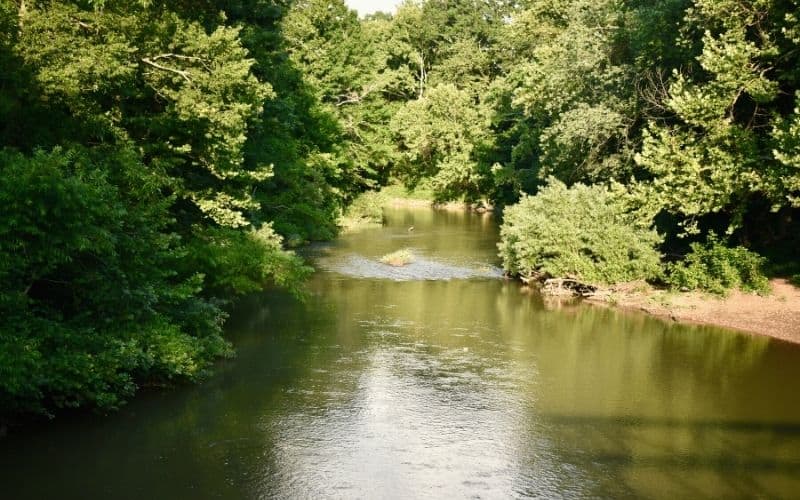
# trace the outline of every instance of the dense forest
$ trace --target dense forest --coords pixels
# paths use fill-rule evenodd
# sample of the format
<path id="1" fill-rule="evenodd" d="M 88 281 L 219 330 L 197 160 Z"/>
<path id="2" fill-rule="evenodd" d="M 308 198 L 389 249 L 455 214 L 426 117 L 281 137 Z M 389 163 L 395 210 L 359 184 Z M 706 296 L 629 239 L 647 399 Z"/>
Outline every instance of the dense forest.
<path id="1" fill-rule="evenodd" d="M 202 378 L 214 360 L 233 353 L 222 333 L 226 305 L 239 295 L 278 285 L 302 296 L 302 281 L 312 270 L 288 249 L 308 241 L 335 238 L 339 216 L 359 194 L 394 182 L 430 190 L 437 199 L 493 204 L 503 216 L 500 251 L 507 272 L 527 278 L 570 277 L 601 285 L 640 279 L 678 288 L 721 292 L 733 286 L 766 293 L 764 272 L 796 274 L 800 199 L 800 23 L 797 0 L 433 0 L 405 2 L 395 13 L 359 17 L 340 0 L 136 0 L 0 0 L 0 337 L 0 417 L 52 413 L 65 408 L 115 409 L 139 387 Z"/>

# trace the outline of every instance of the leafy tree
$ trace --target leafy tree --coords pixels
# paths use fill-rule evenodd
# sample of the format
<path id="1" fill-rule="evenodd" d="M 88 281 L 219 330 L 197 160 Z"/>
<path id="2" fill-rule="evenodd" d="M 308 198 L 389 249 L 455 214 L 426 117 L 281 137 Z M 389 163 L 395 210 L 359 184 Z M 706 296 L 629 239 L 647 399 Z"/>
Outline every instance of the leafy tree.
<path id="1" fill-rule="evenodd" d="M 0 219 L 0 419 L 27 413 L 49 414 L 64 407 L 116 408 L 141 385 L 202 377 L 214 359 L 231 354 L 230 345 L 221 337 L 222 305 L 236 295 L 254 291 L 272 283 L 302 294 L 300 283 L 310 270 L 293 254 L 283 250 L 283 239 L 271 228 L 301 222 L 309 228 L 303 235 L 332 236 L 341 203 L 335 183 L 342 170 L 326 153 L 333 148 L 336 127 L 316 108 L 297 72 L 285 63 L 272 73 L 271 62 L 287 59 L 277 24 L 284 7 L 268 0 L 214 2 L 88 2 L 66 1 L 0 2 L 0 187 L 0 198 L 5 208 Z M 302 188 L 309 196 L 284 199 L 293 215 L 279 221 L 274 193 L 285 185 Z M 293 214 L 312 211 L 306 220 Z M 231 18 L 220 12 L 220 6 L 230 10 Z"/>
<path id="2" fill-rule="evenodd" d="M 536 24 L 536 29 L 529 35 L 530 59 L 512 71 L 520 73 L 514 78 L 521 83 L 514 91 L 514 104 L 520 107 L 533 125 L 538 176 L 543 179 L 551 174 L 567 182 L 621 179 L 630 174 L 632 160 L 630 130 L 636 122 L 631 69 L 619 47 L 619 35 L 624 24 L 624 10 L 618 1 L 610 0 L 599 3 L 571 2 L 555 2 L 538 4 L 531 10 L 523 14 L 519 23 L 511 26 L 511 31 L 519 31 Z M 524 37 L 517 33 L 516 39 Z"/>
<path id="3" fill-rule="evenodd" d="M 170 199 L 161 196 L 158 176 L 146 173 L 133 150 L 77 148 L 36 153 L 31 157 L 9 152 L 0 153 L 0 200 L 5 208 L 0 223 L 0 398 L 3 416 L 23 412 L 48 412 L 58 408 L 86 406 L 108 409 L 117 407 L 142 382 L 159 382 L 175 378 L 194 379 L 203 375 L 215 357 L 230 354 L 230 347 L 221 335 L 222 312 L 211 302 L 201 297 L 203 278 L 197 274 L 182 278 L 174 269 L 185 253 L 179 239 L 168 232 Z"/>
<path id="4" fill-rule="evenodd" d="M 791 82 L 795 77 L 778 72 L 785 56 L 794 59 L 793 52 L 784 53 L 778 48 L 791 46 L 795 42 L 787 38 L 786 16 L 779 15 L 786 7 L 771 1 L 729 2 L 697 0 L 687 16 L 688 30 L 686 43 L 692 43 L 691 35 L 698 32 L 702 52 L 697 58 L 697 76 L 676 73 L 664 105 L 673 113 L 678 123 L 651 123 L 644 137 L 644 145 L 636 161 L 654 176 L 652 195 L 658 197 L 664 208 L 683 217 L 689 230 L 695 230 L 697 217 L 714 213 L 731 213 L 729 232 L 739 227 L 754 195 L 764 196 L 777 206 L 783 205 L 793 192 L 792 181 L 783 182 L 786 164 L 779 159 L 787 157 L 778 150 L 779 163 L 771 159 L 773 145 L 763 131 L 768 130 L 774 113 L 782 113 L 781 85 Z M 779 130 L 775 133 L 782 148 L 791 147 L 791 119 L 779 121 Z"/>
<path id="5" fill-rule="evenodd" d="M 398 138 L 403 158 L 403 174 L 410 184 L 416 184 L 421 179 L 427 177 L 431 179 L 432 187 L 437 199 L 448 200 L 463 196 L 473 201 L 481 195 L 484 175 L 479 169 L 475 150 L 480 141 L 487 137 L 486 119 L 481 115 L 481 109 L 475 106 L 470 94 L 451 85 L 443 85 L 431 89 L 424 97 L 410 102 L 396 114 L 392 122 L 392 129 Z"/>
<path id="6" fill-rule="evenodd" d="M 349 10 L 341 0 L 332 2 L 316 1 L 296 2 L 286 17 L 283 27 L 292 61 L 300 68 L 328 114 L 335 119 L 338 130 L 338 148 L 331 152 L 335 161 L 350 174 L 348 192 L 374 186 L 379 182 L 385 182 L 395 150 L 386 129 L 390 118 L 397 106 L 390 102 L 391 96 L 403 95 L 406 91 L 400 71 L 389 66 L 393 44 L 385 40 L 390 23 L 377 19 L 360 24 L 354 12 Z"/>
<path id="7" fill-rule="evenodd" d="M 250 194 L 254 185 L 271 175 L 268 166 L 261 165 L 243 168 L 243 150 L 249 121 L 260 112 L 262 101 L 270 95 L 270 87 L 258 81 L 250 72 L 253 63 L 240 44 L 237 28 L 219 26 L 209 34 L 198 22 L 183 20 L 175 13 L 115 2 L 105 2 L 103 9 L 86 10 L 68 2 L 55 2 L 30 7 L 24 17 L 17 50 L 25 63 L 36 69 L 36 79 L 43 95 L 90 125 L 94 138 L 99 141 L 134 140 L 141 146 L 148 162 L 163 168 L 174 179 L 170 187 L 193 206 L 195 210 L 219 224 L 235 227 L 249 224 L 245 211 L 256 208 Z"/>

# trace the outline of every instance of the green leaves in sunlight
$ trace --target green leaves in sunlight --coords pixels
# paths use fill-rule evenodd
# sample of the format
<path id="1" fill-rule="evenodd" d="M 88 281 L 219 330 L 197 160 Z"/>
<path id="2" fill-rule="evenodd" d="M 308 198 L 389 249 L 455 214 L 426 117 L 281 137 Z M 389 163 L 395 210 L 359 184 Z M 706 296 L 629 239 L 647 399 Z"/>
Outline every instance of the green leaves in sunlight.
<path id="1" fill-rule="evenodd" d="M 278 285 L 303 297 L 303 282 L 311 270 L 293 253 L 284 249 L 283 234 L 301 239 L 332 237 L 347 194 L 347 163 L 329 158 L 339 139 L 336 125 L 304 88 L 303 77 L 288 63 L 278 24 L 286 8 L 275 2 L 201 2 L 191 6 L 160 2 L 76 1 L 0 3 L 0 204 L 0 330 L 0 421 L 27 413 L 51 415 L 61 408 L 85 407 L 105 410 L 117 408 L 142 385 L 200 379 L 218 358 L 233 353 L 222 333 L 223 307 L 239 295 Z"/>
<path id="2" fill-rule="evenodd" d="M 660 256 L 656 248 L 662 239 L 651 227 L 651 221 L 634 210 L 617 186 L 612 189 L 599 185 L 589 186 L 577 184 L 569 188 L 555 179 L 551 179 L 535 196 L 526 196 L 517 204 L 506 208 L 499 247 L 505 270 L 510 274 L 537 279 L 567 277 L 594 284 L 608 284 L 654 278 L 660 276 Z"/>

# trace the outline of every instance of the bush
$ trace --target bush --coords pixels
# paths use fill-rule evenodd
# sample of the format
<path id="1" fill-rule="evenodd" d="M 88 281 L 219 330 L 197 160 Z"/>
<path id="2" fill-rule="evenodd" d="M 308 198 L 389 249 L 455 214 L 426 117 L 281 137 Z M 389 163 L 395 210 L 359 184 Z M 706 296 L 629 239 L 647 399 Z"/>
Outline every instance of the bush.
<path id="1" fill-rule="evenodd" d="M 624 196 L 603 186 L 587 186 L 579 184 L 569 188 L 555 179 L 550 179 L 548 184 L 535 196 L 526 196 L 518 203 L 506 209 L 501 230 L 501 240 L 498 245 L 504 268 L 508 273 L 530 278 L 569 277 L 596 284 L 606 284 L 654 278 L 660 275 L 660 256 L 656 249 L 661 240 L 660 236 L 653 230 L 649 219 L 630 209 Z"/>
<path id="2" fill-rule="evenodd" d="M 691 251 L 682 262 L 667 265 L 666 281 L 672 288 L 684 290 L 700 290 L 724 296 L 730 289 L 738 288 L 742 290 L 764 294 L 770 292 L 769 283 L 763 271 L 766 259 L 742 246 L 730 248 L 721 243 L 712 233 L 704 244 L 698 243 L 691 244 Z"/>
<path id="3" fill-rule="evenodd" d="M 183 263 L 186 273 L 197 272 L 205 276 L 204 290 L 216 297 L 233 297 L 262 290 L 266 285 L 273 284 L 287 289 L 298 297 L 304 296 L 304 281 L 312 271 L 294 252 L 282 250 L 282 239 L 268 223 L 259 229 L 241 230 L 217 227 L 196 227 L 191 241 L 187 246 L 188 251 Z"/>

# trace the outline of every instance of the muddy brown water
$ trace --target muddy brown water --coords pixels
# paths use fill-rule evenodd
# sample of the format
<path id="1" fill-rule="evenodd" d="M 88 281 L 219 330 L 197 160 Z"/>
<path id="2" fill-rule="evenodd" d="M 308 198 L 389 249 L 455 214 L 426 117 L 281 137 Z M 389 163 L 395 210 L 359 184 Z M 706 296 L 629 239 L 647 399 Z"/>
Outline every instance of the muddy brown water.
<path id="1" fill-rule="evenodd" d="M 359 232 L 308 250 L 320 269 L 311 281 L 309 299 L 304 305 L 280 293 L 268 293 L 243 301 L 233 313 L 227 329 L 238 350 L 237 358 L 221 365 L 211 379 L 201 385 L 143 394 L 117 413 L 106 417 L 63 417 L 45 426 L 26 429 L 0 441 L 0 498 L 8 499 L 403 498 L 674 498 L 800 498 L 800 346 L 711 328 L 676 325 L 642 315 L 547 300 L 499 277 L 496 256 L 497 227 L 489 216 L 415 209 L 387 210 L 387 226 Z M 413 266 L 397 270 L 377 263 L 380 255 L 410 247 L 418 258 Z"/>

